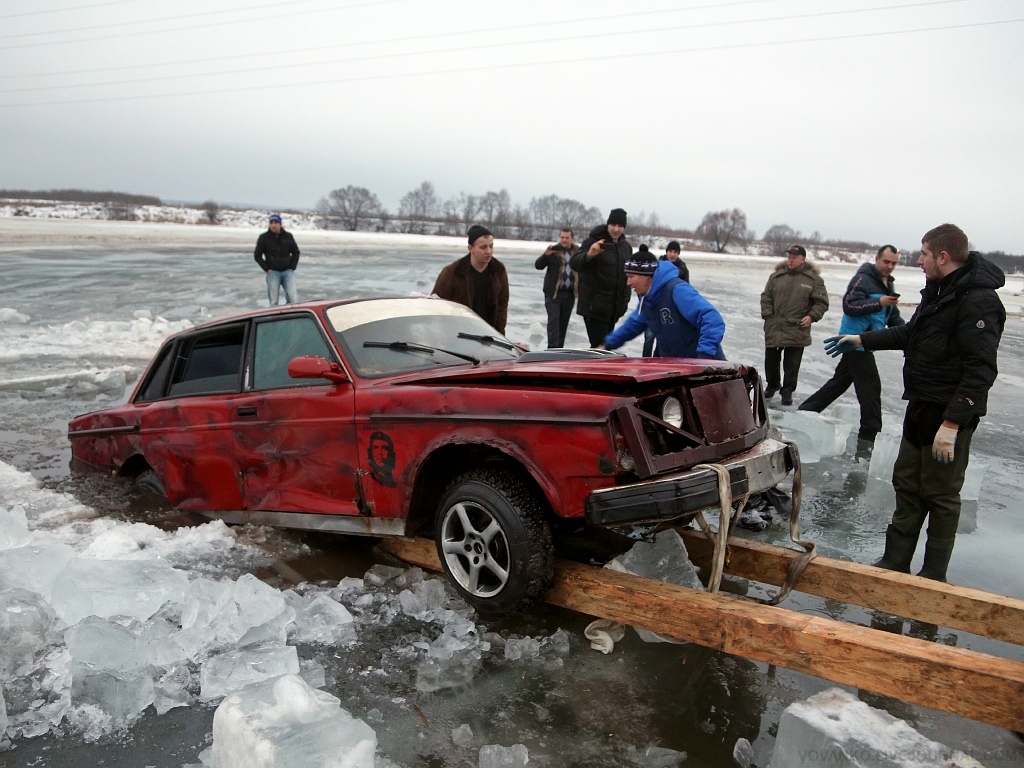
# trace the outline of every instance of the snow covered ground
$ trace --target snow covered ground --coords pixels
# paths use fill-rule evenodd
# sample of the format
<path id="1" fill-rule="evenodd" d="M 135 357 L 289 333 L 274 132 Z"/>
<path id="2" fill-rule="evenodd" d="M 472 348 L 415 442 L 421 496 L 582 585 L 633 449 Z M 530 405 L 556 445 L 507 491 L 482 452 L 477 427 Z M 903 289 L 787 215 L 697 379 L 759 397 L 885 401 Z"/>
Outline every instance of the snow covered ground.
<path id="1" fill-rule="evenodd" d="M 685 751 L 688 765 L 727 766 L 738 737 L 752 742 L 757 765 L 767 764 L 782 709 L 831 685 L 824 681 L 695 648 L 645 644 L 632 634 L 608 657 L 590 651 L 581 635 L 588 618 L 543 606 L 500 622 L 482 622 L 436 578 L 386 563 L 362 541 L 249 527 L 230 529 L 174 510 L 115 477 L 69 472 L 66 422 L 75 414 L 121 401 L 165 335 L 205 320 L 266 304 L 264 282 L 250 254 L 259 228 L 0 217 L 0 264 L 6 287 L 0 302 L 0 675 L 0 729 L 9 741 L 4 765 L 181 765 L 195 763 L 212 738 L 214 705 L 256 668 L 290 674 L 339 698 L 342 707 L 375 731 L 379 766 L 477 765 L 481 747 L 526 745 L 531 765 L 671 765 Z M 1010 285 L 1003 295 L 1011 316 L 1001 350 L 1000 375 L 972 449 L 973 483 L 950 571 L 951 581 L 1024 598 L 1019 517 L 1024 364 L 1019 285 Z M 832 422 L 801 423 L 793 411 L 775 411 L 778 421 L 821 459 L 807 467 L 803 532 L 831 556 L 866 561 L 878 556 L 892 498 L 886 476 L 901 417 L 900 356 L 880 353 L 886 432 L 867 470 L 828 447 L 858 417 L 852 391 L 831 411 Z M 296 235 L 303 253 L 297 276 L 300 299 L 429 291 L 441 266 L 465 252 L 462 239 L 303 230 Z M 776 258 L 685 254 L 695 286 L 720 308 L 727 322 L 726 354 L 760 367 L 762 355 L 758 296 Z M 1024 764 L 1024 745 L 997 729 L 912 706 L 870 697 L 930 737 L 994 765 Z M 495 252 L 511 272 L 510 339 L 544 346 L 543 275 L 532 267 L 542 244 L 499 241 Z M 839 296 L 857 265 L 825 264 L 822 269 L 835 307 L 814 330 L 816 346 L 806 353 L 797 401 L 829 377 L 835 363 L 820 351 L 820 341 L 838 327 Z M 868 612 L 798 595 L 786 606 L 867 624 Z M 937 640 L 1022 658 L 1022 650 L 938 627 Z M 923 280 L 915 268 L 896 272 L 905 316 Z M 785 543 L 788 530 L 778 521 L 757 537 Z M 586 346 L 579 317 L 570 323 L 568 345 Z M 759 585 L 734 585 L 760 595 Z"/>

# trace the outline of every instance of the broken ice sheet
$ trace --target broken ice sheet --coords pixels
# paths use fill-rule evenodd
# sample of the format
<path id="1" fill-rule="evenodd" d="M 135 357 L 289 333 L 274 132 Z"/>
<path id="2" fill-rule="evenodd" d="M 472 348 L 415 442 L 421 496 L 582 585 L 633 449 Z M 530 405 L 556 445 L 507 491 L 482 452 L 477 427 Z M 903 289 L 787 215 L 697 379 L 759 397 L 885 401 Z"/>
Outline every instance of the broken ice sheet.
<path id="1" fill-rule="evenodd" d="M 204 702 L 220 698 L 253 683 L 257 683 L 286 674 L 298 674 L 300 667 L 296 649 L 292 646 L 271 646 L 269 647 L 230 651 L 210 658 L 203 664 L 201 671 L 201 697 Z"/>
<path id="2" fill-rule="evenodd" d="M 450 659 L 445 660 L 434 658 L 429 658 L 418 663 L 416 667 L 416 689 L 425 692 L 432 692 L 443 689 L 465 685 L 471 682 L 481 668 L 481 654 L 475 647 L 454 653 Z"/>
<path id="3" fill-rule="evenodd" d="M 52 604 L 59 617 L 68 624 L 74 624 L 88 616 L 112 617 L 117 615 L 132 616 L 144 621 L 154 614 L 168 601 L 183 602 L 188 582 L 186 574 L 161 561 L 111 560 L 94 560 L 75 557 L 58 576 L 52 590 Z"/>
<path id="4" fill-rule="evenodd" d="M 479 755 L 479 768 L 518 768 L 529 764 L 529 754 L 526 746 L 522 744 L 515 744 L 509 747 L 505 747 L 501 745 L 486 745 L 481 747 Z"/>
<path id="5" fill-rule="evenodd" d="M 289 638 L 294 642 L 336 645 L 351 643 L 357 639 L 353 616 L 344 606 L 325 594 L 319 594 L 308 598 L 289 590 L 282 594 L 287 603 L 294 611 L 295 617 L 288 629 Z"/>

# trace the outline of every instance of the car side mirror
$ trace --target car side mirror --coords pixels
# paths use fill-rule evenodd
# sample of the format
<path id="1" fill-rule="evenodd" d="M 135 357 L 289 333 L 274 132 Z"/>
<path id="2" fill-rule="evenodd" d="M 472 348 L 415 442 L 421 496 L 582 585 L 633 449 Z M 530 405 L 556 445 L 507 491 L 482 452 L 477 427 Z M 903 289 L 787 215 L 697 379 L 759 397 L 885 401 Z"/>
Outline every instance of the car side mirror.
<path id="1" fill-rule="evenodd" d="M 349 378 L 338 363 L 330 362 L 322 357 L 309 355 L 296 357 L 289 362 L 287 370 L 289 377 L 299 379 L 322 378 L 335 383 L 347 382 Z"/>

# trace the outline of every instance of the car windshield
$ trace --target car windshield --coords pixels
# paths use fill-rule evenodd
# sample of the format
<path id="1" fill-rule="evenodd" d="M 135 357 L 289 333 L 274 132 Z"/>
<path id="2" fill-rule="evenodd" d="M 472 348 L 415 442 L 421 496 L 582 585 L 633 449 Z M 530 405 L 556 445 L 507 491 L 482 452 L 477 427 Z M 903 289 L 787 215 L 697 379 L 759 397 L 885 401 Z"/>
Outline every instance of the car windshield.
<path id="1" fill-rule="evenodd" d="M 517 359 L 521 351 L 470 310 L 460 305 L 437 299 L 382 299 L 341 305 L 329 308 L 326 314 L 339 343 L 358 376 L 371 377 L 434 367 L 472 365 L 476 362 Z"/>

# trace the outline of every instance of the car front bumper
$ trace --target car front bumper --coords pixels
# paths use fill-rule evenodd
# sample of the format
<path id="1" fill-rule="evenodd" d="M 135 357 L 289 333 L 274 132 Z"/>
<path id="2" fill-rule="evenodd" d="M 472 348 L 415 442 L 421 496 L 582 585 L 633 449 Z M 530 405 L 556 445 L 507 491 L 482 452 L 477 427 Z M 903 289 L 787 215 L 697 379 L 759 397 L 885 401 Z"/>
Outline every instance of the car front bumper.
<path id="1" fill-rule="evenodd" d="M 589 495 L 585 503 L 585 514 L 588 524 L 602 526 L 615 526 L 639 523 L 666 522 L 703 509 L 720 507 L 717 473 L 707 469 L 687 471 L 596 491 Z M 783 480 L 800 463 L 796 447 L 772 438 L 766 438 L 750 449 L 718 463 L 728 471 L 733 499 L 748 493 L 756 493 L 773 487 Z"/>

